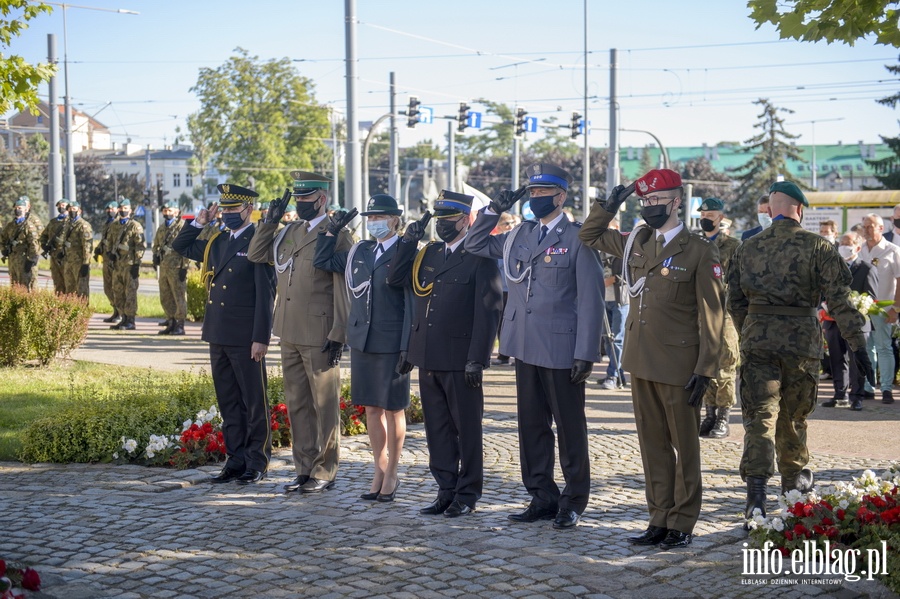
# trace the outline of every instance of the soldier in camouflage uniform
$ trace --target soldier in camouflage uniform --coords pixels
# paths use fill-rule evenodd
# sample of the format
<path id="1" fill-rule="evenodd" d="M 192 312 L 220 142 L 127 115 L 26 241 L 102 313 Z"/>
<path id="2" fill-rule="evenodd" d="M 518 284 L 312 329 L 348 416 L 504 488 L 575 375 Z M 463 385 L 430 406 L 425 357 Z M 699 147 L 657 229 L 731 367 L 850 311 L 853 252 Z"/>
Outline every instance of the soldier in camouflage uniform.
<path id="1" fill-rule="evenodd" d="M 82 216 L 82 212 L 79 202 L 72 200 L 68 205 L 68 218 L 63 229 L 58 236 L 56 246 L 60 248 L 57 256 L 62 262 L 64 283 L 63 292 L 78 295 L 89 298 L 90 264 L 93 246 L 93 231 L 91 226 Z"/>
<path id="2" fill-rule="evenodd" d="M 35 268 L 38 264 L 40 248 L 39 241 L 42 230 L 41 224 L 30 212 L 30 202 L 27 196 L 22 196 L 15 203 L 15 218 L 0 231 L 0 253 L 4 262 L 9 261 L 9 270 L 11 283 L 24 285 L 29 291 L 34 289 L 37 273 Z"/>
<path id="3" fill-rule="evenodd" d="M 730 410 L 735 404 L 735 382 L 739 348 L 737 331 L 731 317 L 726 313 L 717 376 L 711 380 L 703 399 L 705 414 L 699 428 L 700 437 L 723 438 L 729 436 L 729 421 Z M 718 198 L 706 198 L 700 205 L 700 225 L 706 238 L 710 240 L 718 249 L 722 267 L 726 271 L 734 253 L 740 243 L 720 228 L 724 218 L 724 202 Z"/>
<path id="4" fill-rule="evenodd" d="M 97 245 L 94 250 L 94 259 L 99 262 L 102 260 L 103 290 L 109 302 L 114 308 L 114 312 L 110 317 L 103 319 L 103 322 L 112 323 L 116 323 L 122 318 L 115 307 L 112 282 L 113 278 L 113 264 L 107 255 L 107 250 L 109 235 L 109 230 L 112 224 L 116 220 L 118 213 L 118 201 L 109 201 L 106 206 L 107 221 L 102 225 L 101 237 Z"/>
<path id="5" fill-rule="evenodd" d="M 131 217 L 131 204 L 128 198 L 119 201 L 119 218 L 110 225 L 105 255 L 113 261 L 113 284 L 114 306 L 122 317 L 122 321 L 110 328 L 116 330 L 134 330 L 137 307 L 137 293 L 140 267 L 144 251 L 146 247 L 143 227 Z"/>
<path id="6" fill-rule="evenodd" d="M 62 261 L 56 257 L 60 252 L 60 247 L 56 245 L 65 225 L 68 215 L 67 209 L 69 202 L 65 199 L 61 199 L 55 204 L 59 214 L 50 221 L 40 236 L 39 241 L 44 258 L 49 258 L 50 264 L 51 275 L 55 291 L 58 293 L 65 293 L 65 286 Z"/>
<path id="7" fill-rule="evenodd" d="M 186 278 L 190 261 L 172 249 L 172 243 L 182 229 L 184 222 L 180 217 L 180 210 L 177 201 L 168 201 L 162 211 L 165 225 L 157 230 L 152 249 L 154 266 L 159 268 L 159 286 L 160 300 L 166 316 L 165 329 L 159 332 L 160 335 L 185 335 L 184 323 L 187 313 L 186 288 Z"/>
<path id="8" fill-rule="evenodd" d="M 822 355 L 822 336 L 815 309 L 824 298 L 862 372 L 872 381 L 874 376 L 862 329 L 865 319 L 849 302 L 850 270 L 833 245 L 815 233 L 804 230 L 800 224 L 808 200 L 795 183 L 783 181 L 771 185 L 769 209 L 774 219 L 770 227 L 743 242 L 732 258 L 727 275 L 728 298 L 727 306 L 740 332 L 740 389 L 745 436 L 740 472 L 747 485 L 746 517 L 751 518 L 757 508 L 765 516 L 766 484 L 773 473 L 776 454 L 784 492 L 794 489 L 806 492 L 813 487 L 813 473 L 808 468 L 807 417 L 815 409 L 819 366 Z"/>

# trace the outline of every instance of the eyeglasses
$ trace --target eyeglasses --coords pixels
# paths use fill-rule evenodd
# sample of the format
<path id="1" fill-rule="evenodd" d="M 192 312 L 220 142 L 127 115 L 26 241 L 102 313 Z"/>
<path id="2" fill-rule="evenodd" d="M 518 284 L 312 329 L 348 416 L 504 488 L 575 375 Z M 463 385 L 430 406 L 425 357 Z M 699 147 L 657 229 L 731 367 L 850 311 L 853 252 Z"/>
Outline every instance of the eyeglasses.
<path id="1" fill-rule="evenodd" d="M 654 196 L 646 196 L 642 197 L 640 201 L 642 206 L 655 206 L 661 203 L 667 203 L 673 200 L 678 196 L 672 197 L 660 196 L 656 195 Z"/>

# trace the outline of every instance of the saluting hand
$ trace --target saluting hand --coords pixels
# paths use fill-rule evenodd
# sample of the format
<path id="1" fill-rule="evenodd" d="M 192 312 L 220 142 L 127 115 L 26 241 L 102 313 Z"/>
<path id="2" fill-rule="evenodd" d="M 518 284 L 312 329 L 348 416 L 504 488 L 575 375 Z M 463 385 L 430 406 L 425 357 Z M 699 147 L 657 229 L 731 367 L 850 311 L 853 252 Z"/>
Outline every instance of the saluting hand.
<path id="1" fill-rule="evenodd" d="M 411 242 L 416 243 L 423 238 L 427 230 L 427 226 L 432 216 L 430 211 L 426 211 L 423 217 L 418 221 L 414 221 L 408 225 L 405 233 L 402 238 L 404 242 L 410 243 Z"/>
<path id="2" fill-rule="evenodd" d="M 692 407 L 696 407 L 700 405 L 703 397 L 711 381 L 710 377 L 702 376 L 704 375 L 693 374 L 688 383 L 684 388 L 692 392 L 688 402 L 688 405 Z"/>
<path id="3" fill-rule="evenodd" d="M 201 226 L 205 226 L 215 219 L 215 218 L 218 213 L 218 203 L 213 203 L 209 209 L 203 208 L 200 210 L 195 218 L 195 222 Z"/>
<path id="4" fill-rule="evenodd" d="M 326 226 L 327 233 L 333 236 L 335 236 L 358 215 L 358 210 L 354 206 L 350 211 L 342 210 L 337 211 L 329 218 L 329 222 Z"/>
<path id="5" fill-rule="evenodd" d="M 615 214 L 619 208 L 634 191 L 636 184 L 632 183 L 626 187 L 621 185 L 614 187 L 604 204 L 604 208 L 607 212 Z"/>
<path id="6" fill-rule="evenodd" d="M 523 186 L 514 191 L 506 189 L 502 189 L 494 199 L 489 203 L 490 210 L 499 215 L 511 209 L 525 194 L 527 190 L 525 186 Z"/>
<path id="7" fill-rule="evenodd" d="M 254 361 L 259 362 L 267 354 L 268 345 L 261 343 L 257 342 L 253 342 L 251 346 L 251 357 Z"/>
<path id="8" fill-rule="evenodd" d="M 275 199 L 270 202 L 267 214 L 264 223 L 276 223 L 280 222 L 285 213 L 288 204 L 291 198 L 292 194 L 291 188 L 286 188 L 283 196 L 279 199 Z"/>

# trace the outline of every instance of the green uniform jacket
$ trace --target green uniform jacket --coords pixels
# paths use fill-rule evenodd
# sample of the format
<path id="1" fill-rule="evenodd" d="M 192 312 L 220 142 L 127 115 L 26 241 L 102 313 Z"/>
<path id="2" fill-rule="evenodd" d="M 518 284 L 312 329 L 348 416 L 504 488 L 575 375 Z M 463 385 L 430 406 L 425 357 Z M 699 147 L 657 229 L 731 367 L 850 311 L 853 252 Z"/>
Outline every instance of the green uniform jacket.
<path id="1" fill-rule="evenodd" d="M 143 226 L 132 218 L 129 218 L 123 226 L 118 218 L 111 223 L 105 241 L 105 251 L 115 256 L 116 267 L 140 265 L 146 248 Z"/>
<path id="2" fill-rule="evenodd" d="M 827 302 L 829 314 L 837 321 L 839 328 L 852 350 L 865 346 L 865 340 L 861 330 L 866 320 L 849 302 L 851 275 L 848 267 L 832 243 L 817 234 L 804 230 L 798 221 L 781 217 L 760 233 L 744 241 L 734 254 L 727 275 L 727 306 L 741 335 L 741 351 L 764 350 L 811 358 L 820 358 L 823 354 L 822 331 L 814 310 L 823 299 Z M 777 314 L 784 307 L 792 308 L 798 314 Z M 809 314 L 801 314 L 808 307 Z"/>
<path id="3" fill-rule="evenodd" d="M 56 218 L 52 219 L 41 234 L 39 240 L 40 245 L 43 251 L 47 253 L 51 259 L 56 259 L 56 255 L 61 247 L 59 240 L 65 226 L 69 219 L 67 217 L 62 219 Z"/>
<path id="4" fill-rule="evenodd" d="M 172 249 L 172 243 L 181 231 L 184 225 L 184 221 L 178 217 L 170 226 L 163 226 L 158 229 L 153 241 L 152 252 L 155 258 L 159 257 L 159 266 L 175 270 L 184 269 L 188 267 L 190 260 Z"/>
<path id="5" fill-rule="evenodd" d="M 57 246 L 63 249 L 65 253 L 64 264 L 89 264 L 92 256 L 93 232 L 91 225 L 81 216 L 75 222 L 68 218 L 58 239 Z"/>
<path id="6" fill-rule="evenodd" d="M 7 224 L 0 233 L 0 246 L 5 252 L 9 249 L 9 255 L 14 259 L 28 259 L 37 264 L 40 249 L 39 240 L 43 227 L 34 215 L 29 212 L 22 224 L 17 224 L 14 219 Z"/>

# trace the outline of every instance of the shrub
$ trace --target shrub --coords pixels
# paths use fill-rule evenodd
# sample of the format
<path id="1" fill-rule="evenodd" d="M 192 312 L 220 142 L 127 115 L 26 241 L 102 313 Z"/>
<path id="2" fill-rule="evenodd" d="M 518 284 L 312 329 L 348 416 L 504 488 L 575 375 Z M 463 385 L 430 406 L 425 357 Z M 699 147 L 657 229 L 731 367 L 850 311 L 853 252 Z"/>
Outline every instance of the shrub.
<path id="1" fill-rule="evenodd" d="M 343 382 L 340 391 L 340 404 L 341 434 L 349 436 L 367 433 L 366 422 L 366 415 L 364 406 L 357 406 L 351 403 L 351 392 L 349 382 Z M 420 396 L 411 393 L 410 404 L 405 410 L 406 420 L 408 424 L 422 423 L 424 419 Z"/>
<path id="2" fill-rule="evenodd" d="M 42 365 L 47 365 L 57 356 L 64 357 L 81 344 L 86 336 L 91 312 L 86 299 L 75 295 L 59 295 L 45 290 L 27 291 L 23 286 L 0 287 L 0 366 L 13 366 L 35 359 Z"/>
<path id="3" fill-rule="evenodd" d="M 204 285 L 202 284 L 200 271 L 195 270 L 188 273 L 187 280 L 187 309 L 190 319 L 194 322 L 200 322 L 204 320 L 207 298 L 207 291 Z"/>

